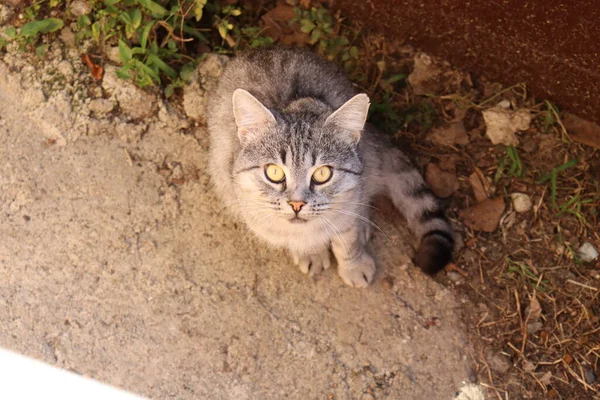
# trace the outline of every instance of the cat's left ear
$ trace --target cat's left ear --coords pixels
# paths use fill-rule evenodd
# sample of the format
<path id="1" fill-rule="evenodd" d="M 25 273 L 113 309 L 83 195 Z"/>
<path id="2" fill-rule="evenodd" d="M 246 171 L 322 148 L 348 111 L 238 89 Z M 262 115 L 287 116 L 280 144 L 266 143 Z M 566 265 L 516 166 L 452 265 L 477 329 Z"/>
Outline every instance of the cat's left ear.
<path id="1" fill-rule="evenodd" d="M 232 99 L 233 111 L 238 131 L 238 138 L 243 142 L 248 136 L 259 132 L 269 125 L 276 123 L 275 117 L 263 104 L 247 91 L 243 89 L 236 89 L 233 94 Z"/>
<path id="2" fill-rule="evenodd" d="M 358 143 L 367 118 L 370 102 L 369 98 L 366 94 L 362 93 L 353 97 L 345 103 L 328 117 L 324 125 L 333 125 L 337 128 L 345 131 L 351 134 L 354 141 Z"/>

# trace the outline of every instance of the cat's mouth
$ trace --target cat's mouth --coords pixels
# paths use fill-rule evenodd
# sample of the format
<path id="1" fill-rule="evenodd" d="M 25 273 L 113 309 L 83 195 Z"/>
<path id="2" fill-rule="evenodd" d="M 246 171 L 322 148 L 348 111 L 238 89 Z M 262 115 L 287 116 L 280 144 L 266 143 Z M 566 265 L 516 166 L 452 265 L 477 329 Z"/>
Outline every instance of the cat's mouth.
<path id="1" fill-rule="evenodd" d="M 308 222 L 306 219 L 301 218 L 297 216 L 294 217 L 289 219 L 288 221 L 291 223 L 296 224 L 300 224 Z"/>

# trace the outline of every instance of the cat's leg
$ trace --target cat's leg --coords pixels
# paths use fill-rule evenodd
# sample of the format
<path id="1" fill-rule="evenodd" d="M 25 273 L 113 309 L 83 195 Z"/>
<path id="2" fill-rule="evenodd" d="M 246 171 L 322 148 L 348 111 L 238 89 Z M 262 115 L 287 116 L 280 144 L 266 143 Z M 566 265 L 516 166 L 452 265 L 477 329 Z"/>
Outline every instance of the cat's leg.
<path id="1" fill-rule="evenodd" d="M 368 235 L 363 224 L 359 224 L 354 226 L 347 230 L 332 238 L 332 249 L 338 263 L 338 272 L 346 284 L 357 288 L 367 287 L 371 282 L 374 276 L 375 270 L 375 264 L 373 259 L 367 252 L 365 247 Z"/>
<path id="2" fill-rule="evenodd" d="M 300 268 L 301 272 L 310 276 L 313 276 L 318 273 L 329 268 L 331 264 L 330 257 L 330 250 L 326 247 L 324 248 L 309 254 L 300 254 L 292 252 L 292 256 L 295 264 Z"/>

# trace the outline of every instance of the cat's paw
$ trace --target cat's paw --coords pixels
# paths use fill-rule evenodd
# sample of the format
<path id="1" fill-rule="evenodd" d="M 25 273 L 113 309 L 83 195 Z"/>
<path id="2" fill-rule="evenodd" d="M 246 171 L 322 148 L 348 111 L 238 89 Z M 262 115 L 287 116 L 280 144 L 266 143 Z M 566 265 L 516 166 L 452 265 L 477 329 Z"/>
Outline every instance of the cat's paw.
<path id="1" fill-rule="evenodd" d="M 376 269 L 374 261 L 370 255 L 364 252 L 358 259 L 351 262 L 340 263 L 338 270 L 340 276 L 347 285 L 358 288 L 363 288 L 368 286 L 373 279 Z"/>
<path id="2" fill-rule="evenodd" d="M 331 266 L 330 255 L 329 249 L 325 249 L 315 254 L 305 255 L 300 256 L 296 255 L 293 256 L 295 264 L 299 266 L 301 272 L 310 276 L 314 276 L 322 271 L 327 269 Z"/>

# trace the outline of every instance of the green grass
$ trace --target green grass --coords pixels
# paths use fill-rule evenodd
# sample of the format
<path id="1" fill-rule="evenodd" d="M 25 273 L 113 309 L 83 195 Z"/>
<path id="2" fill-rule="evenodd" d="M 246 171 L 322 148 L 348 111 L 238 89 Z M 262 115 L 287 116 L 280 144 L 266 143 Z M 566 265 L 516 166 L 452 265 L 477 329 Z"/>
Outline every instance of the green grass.
<path id="1" fill-rule="evenodd" d="M 508 146 L 506 149 L 506 155 L 500 159 L 499 164 L 494 177 L 494 181 L 497 182 L 500 180 L 505 173 L 510 177 L 522 178 L 524 173 L 523 166 L 518 153 L 517 149 L 513 146 Z"/>
<path id="2" fill-rule="evenodd" d="M 565 163 L 552 169 L 549 173 L 545 175 L 537 181 L 538 184 L 542 184 L 550 181 L 550 190 L 552 206 L 552 210 L 557 210 L 557 183 L 558 175 L 568 169 L 573 167 L 578 164 L 578 159 L 572 159 Z"/>
<path id="3" fill-rule="evenodd" d="M 519 261 L 515 261 L 507 257 L 507 261 L 508 267 L 507 272 L 521 277 L 528 284 L 535 288 L 540 292 L 546 292 L 549 288 L 550 281 L 544 279 L 540 279 L 540 276 L 536 275 L 532 270 L 526 263 Z"/>

